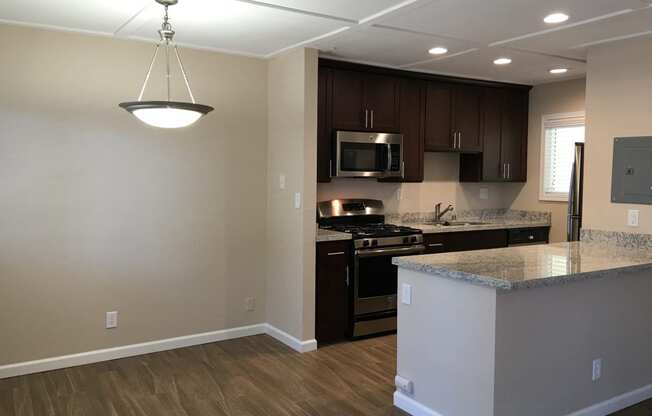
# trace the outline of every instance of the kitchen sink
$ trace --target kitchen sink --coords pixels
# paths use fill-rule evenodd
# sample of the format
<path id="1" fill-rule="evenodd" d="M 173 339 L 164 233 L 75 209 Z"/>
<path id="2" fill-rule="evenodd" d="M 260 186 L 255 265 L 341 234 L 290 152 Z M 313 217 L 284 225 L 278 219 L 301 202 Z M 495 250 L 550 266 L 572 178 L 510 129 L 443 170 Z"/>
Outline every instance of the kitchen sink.
<path id="1" fill-rule="evenodd" d="M 426 225 L 449 226 L 464 226 L 481 225 L 485 225 L 490 223 L 474 221 L 426 221 L 425 223 Z"/>

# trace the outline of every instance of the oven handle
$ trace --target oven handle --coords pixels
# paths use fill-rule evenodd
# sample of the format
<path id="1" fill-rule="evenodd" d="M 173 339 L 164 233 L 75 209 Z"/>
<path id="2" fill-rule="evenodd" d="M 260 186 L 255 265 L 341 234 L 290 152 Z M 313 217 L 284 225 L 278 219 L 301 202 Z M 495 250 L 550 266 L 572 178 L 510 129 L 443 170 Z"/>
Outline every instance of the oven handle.
<path id="1" fill-rule="evenodd" d="M 415 246 L 396 248 L 367 249 L 359 250 L 355 250 L 355 255 L 361 258 L 367 257 L 388 256 L 401 255 L 418 254 L 422 254 L 426 251 L 426 247 L 423 245 L 417 245 Z"/>

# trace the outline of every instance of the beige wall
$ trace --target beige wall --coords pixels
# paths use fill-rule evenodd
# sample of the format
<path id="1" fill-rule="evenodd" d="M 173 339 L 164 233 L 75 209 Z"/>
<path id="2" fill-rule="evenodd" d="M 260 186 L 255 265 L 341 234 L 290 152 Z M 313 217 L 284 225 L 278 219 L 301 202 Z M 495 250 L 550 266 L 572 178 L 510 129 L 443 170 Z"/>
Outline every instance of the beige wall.
<path id="1" fill-rule="evenodd" d="M 316 50 L 299 49 L 284 54 L 269 61 L 268 79 L 269 93 L 268 109 L 269 113 L 269 140 L 267 166 L 268 172 L 267 197 L 268 202 L 267 219 L 268 229 L 267 242 L 268 262 L 266 283 L 267 291 L 267 319 L 270 324 L 300 340 L 312 340 L 314 336 L 315 246 L 316 161 L 317 67 L 318 58 Z M 294 193 L 302 194 L 302 205 L 300 209 L 294 207 Z M 280 175 L 285 176 L 285 190 L 280 187 Z"/>
<path id="2" fill-rule="evenodd" d="M 386 208 L 387 212 L 426 212 L 433 211 L 435 203 L 453 204 L 458 210 L 486 208 L 509 208 L 523 184 L 459 184 L 459 155 L 451 153 L 426 153 L 424 163 L 424 182 L 400 184 L 380 183 L 375 180 L 365 179 L 335 179 L 330 183 L 319 183 L 317 199 L 321 201 L 340 198 L 369 198 L 383 200 Z M 483 200 L 479 198 L 480 188 L 487 188 L 489 192 L 489 200 Z"/>
<path id="3" fill-rule="evenodd" d="M 564 202 L 543 201 L 539 200 L 542 120 L 542 116 L 550 114 L 585 111 L 585 79 L 567 81 L 538 85 L 533 88 L 530 93 L 529 127 L 528 138 L 528 181 L 523 187 L 512 205 L 512 209 L 519 209 L 551 212 L 552 218 L 552 224 L 550 238 L 552 242 L 566 241 L 566 220 L 568 203 Z"/>
<path id="4" fill-rule="evenodd" d="M 136 97 L 153 50 L 151 44 L 0 25 L 0 49 L 3 55 L 0 76 L 0 334 L 0 365 L 15 362 L 265 322 L 265 210 L 267 147 L 267 61 L 192 50 L 181 51 L 198 101 L 213 105 L 216 110 L 192 128 L 168 131 L 146 127 L 116 105 Z M 120 328 L 104 330 L 104 313 L 113 310 L 120 311 Z M 256 311 L 246 313 L 243 300 L 250 295 L 257 299 Z M 151 81 L 163 85 L 159 67 Z M 175 82 L 175 92 L 183 93 L 182 85 Z"/>
<path id="5" fill-rule="evenodd" d="M 618 42 L 589 50 L 587 81 L 587 127 L 584 207 L 584 228 L 645 233 L 652 233 L 652 205 L 614 204 L 610 202 L 613 141 L 614 137 L 639 136 L 652 136 L 652 71 L 652 56 L 650 52 L 652 37 L 648 36 L 635 39 Z M 627 209 L 640 209 L 640 228 L 627 227 Z"/>

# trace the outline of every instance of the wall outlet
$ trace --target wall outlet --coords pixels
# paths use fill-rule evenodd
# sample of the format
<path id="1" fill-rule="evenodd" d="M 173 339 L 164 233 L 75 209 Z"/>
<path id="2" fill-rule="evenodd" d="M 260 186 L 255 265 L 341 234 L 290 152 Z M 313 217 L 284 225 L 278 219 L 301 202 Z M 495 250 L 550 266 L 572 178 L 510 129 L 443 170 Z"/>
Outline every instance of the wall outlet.
<path id="1" fill-rule="evenodd" d="M 401 297 L 401 301 L 403 304 L 410 305 L 412 302 L 412 289 L 411 285 L 404 283 L 402 284 Z"/>
<path id="2" fill-rule="evenodd" d="M 487 188 L 480 188 L 479 197 L 482 200 L 488 200 L 489 198 L 489 189 Z"/>
<path id="3" fill-rule="evenodd" d="M 279 187 L 282 191 L 283 190 L 286 188 L 286 178 L 285 174 L 280 174 L 279 179 Z"/>
<path id="4" fill-rule="evenodd" d="M 246 311 L 254 311 L 255 309 L 255 298 L 253 297 L 249 297 L 245 298 L 245 307 Z"/>
<path id="5" fill-rule="evenodd" d="M 639 222 L 640 212 L 639 210 L 630 210 L 632 209 L 628 210 L 628 226 L 633 227 L 637 227 L 639 226 Z"/>
<path id="6" fill-rule="evenodd" d="M 592 381 L 596 381 L 601 378 L 602 368 L 602 360 L 603 359 L 600 358 L 593 360 L 592 367 Z"/>
<path id="7" fill-rule="evenodd" d="M 106 312 L 106 329 L 108 329 L 117 328 L 118 324 L 118 312 L 116 311 Z"/>
<path id="8" fill-rule="evenodd" d="M 396 199 L 399 201 L 403 200 L 402 199 L 402 192 L 401 188 L 398 188 L 396 192 Z"/>
<path id="9" fill-rule="evenodd" d="M 397 389 L 406 394 L 411 395 L 412 395 L 414 390 L 413 383 L 412 381 L 397 375 L 396 377 L 395 375 L 395 385 Z"/>

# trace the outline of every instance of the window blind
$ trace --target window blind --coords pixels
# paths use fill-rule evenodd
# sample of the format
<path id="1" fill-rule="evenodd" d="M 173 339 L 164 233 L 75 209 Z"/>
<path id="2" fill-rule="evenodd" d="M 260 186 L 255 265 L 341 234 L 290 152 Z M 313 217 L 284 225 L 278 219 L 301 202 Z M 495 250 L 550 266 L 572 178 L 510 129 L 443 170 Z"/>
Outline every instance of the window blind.
<path id="1" fill-rule="evenodd" d="M 575 143 L 584 142 L 585 131 L 583 115 L 572 117 L 544 118 L 544 135 L 542 181 L 542 199 L 562 200 L 567 199 L 570 185 Z"/>

